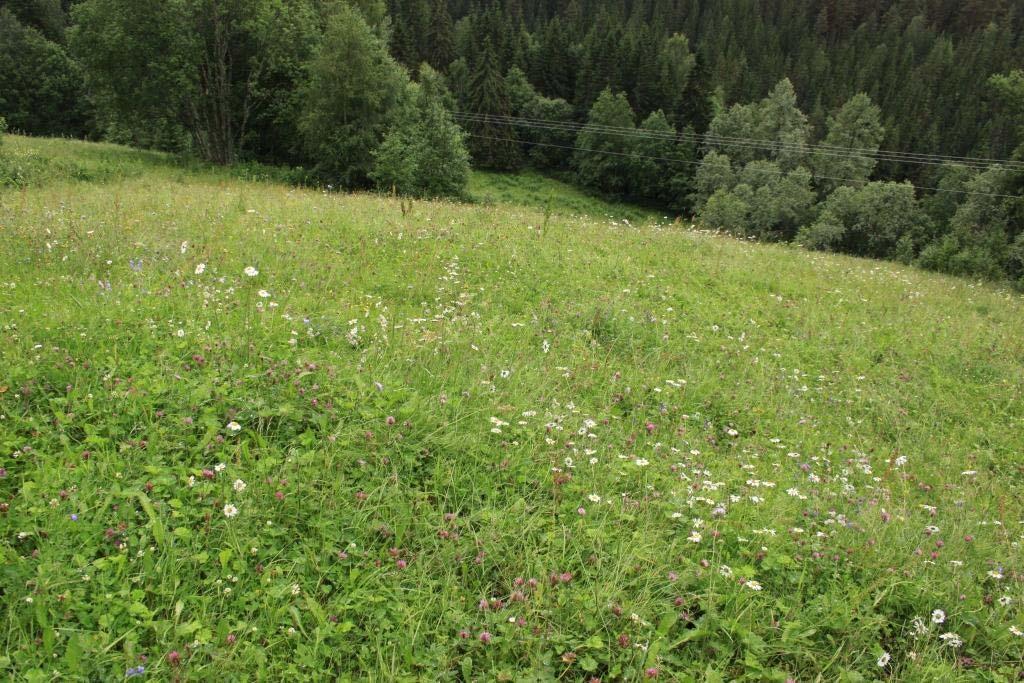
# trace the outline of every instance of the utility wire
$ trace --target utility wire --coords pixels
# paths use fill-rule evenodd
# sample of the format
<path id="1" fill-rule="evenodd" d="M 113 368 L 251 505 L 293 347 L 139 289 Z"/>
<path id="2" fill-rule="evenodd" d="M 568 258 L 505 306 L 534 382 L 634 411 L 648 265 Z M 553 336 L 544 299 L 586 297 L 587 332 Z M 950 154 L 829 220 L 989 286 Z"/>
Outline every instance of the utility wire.
<path id="1" fill-rule="evenodd" d="M 454 112 L 455 118 L 471 123 L 491 123 L 540 130 L 570 133 L 587 129 L 597 133 L 645 139 L 672 141 L 680 139 L 701 142 L 714 146 L 727 146 L 770 151 L 787 151 L 823 156 L 854 159 L 872 159 L 902 163 L 930 165 L 941 165 L 952 163 L 983 171 L 998 164 L 1012 170 L 1024 170 L 1024 162 L 1002 159 L 989 159 L 978 157 L 961 157 L 875 150 L 819 144 L 788 143 L 736 137 L 718 136 L 709 134 L 677 133 L 579 123 L 460 112 Z"/>
<path id="2" fill-rule="evenodd" d="M 537 124 L 520 121 L 503 121 L 493 117 L 456 115 L 456 118 L 467 123 L 489 123 L 538 130 L 548 130 L 552 132 L 577 133 L 584 129 L 600 134 L 614 135 L 639 139 L 662 140 L 668 142 L 687 140 L 704 141 L 712 146 L 734 147 L 773 152 L 789 152 L 850 159 L 886 161 L 890 162 L 940 166 L 952 163 L 976 170 L 988 170 L 999 166 L 995 163 L 991 164 L 963 161 L 952 157 L 945 159 L 935 156 L 919 159 L 879 152 L 868 154 L 851 153 L 851 148 L 839 148 L 835 152 L 813 145 L 746 139 L 731 141 L 685 133 L 673 134 L 666 131 L 648 131 L 633 129 L 617 129 L 593 125 L 561 124 Z M 992 160 L 1008 169 L 1024 171 L 1024 163 L 1008 160 Z"/>
<path id="3" fill-rule="evenodd" d="M 689 165 L 698 166 L 703 162 L 671 158 L 593 149 L 548 143 L 534 142 L 513 138 L 506 138 L 467 133 L 467 137 L 497 141 L 512 142 L 537 146 L 610 155 L 622 157 L 637 158 Z M 1020 199 L 1019 195 L 1002 194 L 913 185 L 909 183 L 903 183 L 911 186 L 916 190 L 923 190 L 947 193 L 990 197 L 995 198 Z M 742 173 L 749 173 L 769 175 L 779 177 L 783 176 L 787 172 L 768 169 L 745 169 Z M 859 184 L 867 182 L 861 179 L 855 179 L 826 176 L 813 176 L 820 179 Z"/>
<path id="4" fill-rule="evenodd" d="M 725 142 L 716 144 L 722 146 L 743 148 L 758 151 L 804 153 L 816 156 L 823 156 L 846 159 L 861 160 L 889 161 L 940 166 L 950 163 L 957 163 L 976 170 L 988 170 L 994 166 L 960 162 L 918 161 L 900 158 L 892 158 L 880 155 L 874 156 L 858 154 L 824 151 L 816 149 L 811 145 L 796 145 L 766 141 L 755 141 L 749 142 Z M 566 129 L 562 127 L 536 124 L 504 122 L 488 118 L 455 117 L 459 120 L 468 123 L 491 123 L 495 125 L 514 126 L 519 128 L 555 132 L 573 133 L 588 130 L 604 135 L 613 135 L 641 139 L 672 142 L 689 139 L 686 133 L 675 135 L 666 132 L 637 130 L 633 131 L 607 131 L 592 127 Z M 1018 170 L 1024 170 L 1023 164 Z"/>
<path id="5" fill-rule="evenodd" d="M 879 154 L 900 158 L 956 162 L 968 162 L 990 164 L 1002 164 L 1012 166 L 1024 166 L 1024 162 L 1011 160 L 976 157 L 965 157 L 902 152 L 838 146 L 834 145 L 778 142 L 752 138 L 721 136 L 708 133 L 704 134 L 670 133 L 666 131 L 649 131 L 641 129 L 610 126 L 599 124 L 505 116 L 467 112 L 455 112 L 456 116 L 486 120 L 545 125 L 575 130 L 587 128 L 601 132 L 619 132 L 627 134 L 641 134 L 662 137 L 669 139 L 683 136 L 711 143 L 716 142 L 737 142 L 802 149 L 810 147 L 846 153 L 853 152 L 861 152 L 872 155 Z"/>

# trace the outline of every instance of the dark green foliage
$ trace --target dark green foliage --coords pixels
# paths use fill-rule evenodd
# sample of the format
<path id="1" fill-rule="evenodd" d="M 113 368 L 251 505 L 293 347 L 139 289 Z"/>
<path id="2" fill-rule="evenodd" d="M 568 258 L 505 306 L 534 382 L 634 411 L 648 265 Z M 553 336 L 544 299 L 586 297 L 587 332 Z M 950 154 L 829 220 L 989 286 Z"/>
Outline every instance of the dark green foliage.
<path id="1" fill-rule="evenodd" d="M 826 195 L 837 187 L 845 185 L 858 186 L 867 181 L 875 167 L 876 161 L 872 155 L 877 152 L 884 135 L 884 129 L 880 122 L 880 111 L 866 94 L 860 93 L 849 100 L 836 115 L 828 119 L 828 134 L 822 143 L 830 148 L 815 156 L 813 162 L 818 187 Z"/>
<path id="2" fill-rule="evenodd" d="M 287 4 L 279 5 L 272 15 L 272 22 L 266 36 L 265 51 L 259 62 L 259 77 L 253 90 L 253 104 L 241 145 L 245 156 L 276 163 L 301 164 L 305 159 L 298 127 L 303 106 L 301 86 L 307 75 L 306 68 L 322 37 L 324 16 L 317 3 L 304 0 L 288 0 Z M 365 16 L 374 12 L 374 4 L 366 1 L 362 10 Z"/>
<path id="3" fill-rule="evenodd" d="M 698 207 L 698 218 L 711 227 L 729 230 L 738 234 L 765 240 L 791 239 L 800 227 L 810 219 L 814 205 L 814 194 L 811 188 L 811 174 L 801 167 L 786 173 L 776 161 L 753 160 L 737 172 L 725 172 L 722 159 L 718 158 L 703 166 L 698 176 L 698 191 L 717 186 L 707 201 Z"/>
<path id="4" fill-rule="evenodd" d="M 761 115 L 759 137 L 770 142 L 770 157 L 777 162 L 783 170 L 792 170 L 802 163 L 807 155 L 805 146 L 809 140 L 810 130 L 806 117 L 799 109 L 793 84 L 787 77 L 777 84 L 761 104 Z"/>
<path id="5" fill-rule="evenodd" d="M 122 0 L 87 0 L 73 8 L 74 25 L 69 35 L 71 51 L 83 67 L 90 100 L 96 108 L 99 128 L 109 139 L 145 147 L 180 150 L 188 148 L 190 134 L 185 120 L 197 96 L 198 46 L 186 29 L 190 24 L 191 7 L 183 0 L 136 5 Z"/>
<path id="6" fill-rule="evenodd" d="M 67 17 L 64 5 L 69 4 L 60 0 L 5 0 L 4 8 L 12 13 L 22 25 L 38 30 L 47 40 L 63 44 L 67 25 Z"/>
<path id="7" fill-rule="evenodd" d="M 700 121 L 700 115 L 691 111 L 692 105 L 687 99 L 702 97 L 698 92 L 701 86 L 697 84 L 691 87 L 691 81 L 699 75 L 694 73 L 697 63 L 697 57 L 691 52 L 689 41 L 685 35 L 676 34 L 666 40 L 659 55 L 657 66 L 657 75 L 660 91 L 653 107 L 663 109 L 670 123 L 678 127 L 700 124 L 702 131 L 707 121 Z"/>
<path id="8" fill-rule="evenodd" d="M 72 51 L 84 68 L 91 101 L 96 107 L 101 128 L 111 137 L 145 146 L 180 148 L 188 146 L 205 159 L 218 163 L 231 163 L 241 157 L 251 122 L 266 114 L 273 120 L 278 97 L 287 100 L 297 86 L 297 61 L 303 61 L 310 51 L 313 31 L 308 27 L 295 30 L 294 23 L 305 17 L 308 23 L 316 19 L 305 0 L 175 0 L 141 4 L 124 0 L 86 0 L 73 9 L 75 24 L 70 35 Z"/>
<path id="9" fill-rule="evenodd" d="M 375 161 L 371 176 L 381 189 L 395 191 L 402 194 L 424 197 L 457 196 L 463 193 L 469 174 L 469 156 L 464 143 L 464 133 L 454 122 L 445 103 L 451 99 L 440 75 L 425 63 L 421 68 L 419 83 L 409 83 L 408 102 L 400 109 L 401 113 L 374 154 Z"/>
<path id="10" fill-rule="evenodd" d="M 915 197 L 914 188 L 907 183 L 875 182 L 857 188 L 845 186 L 835 190 L 823 204 L 819 218 L 797 236 L 797 241 L 810 248 L 823 249 L 876 257 L 894 258 L 907 262 L 912 261 L 930 232 L 928 217 Z"/>
<path id="11" fill-rule="evenodd" d="M 675 129 L 668 121 L 664 113 L 658 110 L 648 116 L 637 129 L 640 134 L 632 144 L 631 194 L 638 198 L 676 209 L 688 207 L 695 167 L 695 149 L 692 142 L 677 139 Z"/>
<path id="12" fill-rule="evenodd" d="M 810 129 L 806 117 L 797 105 L 796 94 L 790 79 L 782 79 L 766 97 L 758 103 L 737 104 L 715 116 L 709 128 L 708 148 L 728 153 L 735 162 L 743 164 L 756 160 L 771 160 L 777 162 L 784 170 L 791 171 L 806 160 Z"/>
<path id="13" fill-rule="evenodd" d="M 748 229 L 749 221 L 751 193 L 749 187 L 744 187 L 739 193 L 723 189 L 716 190 L 702 206 L 699 217 L 704 226 L 714 229 L 722 230 L 741 235 Z"/>
<path id="14" fill-rule="evenodd" d="M 4 116 L 13 130 L 38 135 L 80 135 L 84 133 L 86 118 L 82 98 L 81 73 L 61 45 L 50 40 L 34 27 L 25 26 L 6 8 L 0 8 L 0 115 Z"/>
<path id="15" fill-rule="evenodd" d="M 509 70 L 505 80 L 508 90 L 512 115 L 522 120 L 519 124 L 508 128 L 519 139 L 524 141 L 524 149 L 530 164 L 539 169 L 550 170 L 564 170 L 568 167 L 575 141 L 575 135 L 570 125 L 573 121 L 573 108 L 564 99 L 543 97 L 531 84 L 525 73 L 516 66 Z M 547 123 L 536 126 L 537 121 Z"/>
<path id="16" fill-rule="evenodd" d="M 454 26 L 448 9 L 446 0 L 434 0 L 431 7 L 430 21 L 428 31 L 429 38 L 427 52 L 425 56 L 427 62 L 436 69 L 446 69 L 455 57 L 454 34 Z"/>
<path id="17" fill-rule="evenodd" d="M 571 100 L 575 90 L 577 64 L 573 51 L 568 29 L 559 18 L 555 17 L 538 36 L 538 46 L 531 65 L 532 80 L 545 96 Z"/>
<path id="18" fill-rule="evenodd" d="M 344 4 L 330 19 L 321 47 L 310 63 L 308 80 L 303 87 L 303 109 L 299 127 L 309 157 L 314 160 L 319 174 L 331 183 L 348 188 L 369 184 L 374 152 L 406 103 L 408 76 L 389 54 L 383 41 L 372 30 L 358 10 Z"/>
<path id="19" fill-rule="evenodd" d="M 990 85 L 994 94 L 1001 104 L 1008 109 L 1016 128 L 1017 139 L 1020 144 L 1015 151 L 1014 156 L 1018 159 L 1024 159 L 1024 71 L 1018 69 L 1006 74 L 995 75 L 990 80 Z"/>
<path id="20" fill-rule="evenodd" d="M 722 189 L 730 189 L 737 183 L 731 160 L 728 155 L 712 150 L 705 155 L 695 174 L 694 191 L 692 198 L 692 202 L 695 207 L 701 207 L 713 194 Z"/>
<path id="21" fill-rule="evenodd" d="M 570 163 L 575 137 L 571 129 L 553 127 L 531 129 L 528 138 L 530 142 L 528 156 L 531 164 L 540 169 L 549 170 L 566 170 Z M 568 123 L 573 121 L 573 108 L 565 99 L 556 98 L 538 97 L 529 103 L 522 115 L 529 118 L 560 123 Z"/>
<path id="22" fill-rule="evenodd" d="M 489 41 L 485 46 L 476 69 L 471 75 L 467 95 L 466 109 L 476 118 L 467 124 L 470 150 L 476 167 L 494 170 L 509 170 L 519 167 L 522 157 L 516 129 L 505 120 L 512 115 L 512 107 L 506 82 L 499 65 L 498 58 Z"/>
<path id="23" fill-rule="evenodd" d="M 996 168 L 977 175 L 966 184 L 966 189 L 974 194 L 967 195 L 950 220 L 948 233 L 925 249 L 920 258 L 921 266 L 955 274 L 995 278 L 1007 275 L 1017 279 L 1021 276 L 1019 256 L 1020 234 L 1024 234 L 1020 219 L 1022 206 L 1020 174 Z"/>
<path id="24" fill-rule="evenodd" d="M 810 130 L 806 118 L 797 106 L 793 85 L 785 78 L 760 103 L 738 104 L 720 112 L 711 123 L 707 145 L 709 150 L 697 171 L 694 198 L 695 207 L 702 216 L 706 214 L 703 203 L 722 190 L 730 191 L 749 203 L 751 224 L 742 232 L 764 238 L 791 238 L 809 215 L 814 199 L 809 193 L 810 173 L 800 165 L 808 159 L 807 143 Z"/>
<path id="25" fill-rule="evenodd" d="M 621 195 L 630 192 L 630 173 L 633 163 L 631 157 L 634 138 L 622 133 L 606 131 L 607 127 L 623 129 L 627 132 L 635 128 L 634 114 L 624 93 L 613 94 L 610 89 L 605 89 L 596 100 L 590 111 L 587 124 L 577 136 L 573 163 L 579 183 L 593 190 L 612 195 Z"/>

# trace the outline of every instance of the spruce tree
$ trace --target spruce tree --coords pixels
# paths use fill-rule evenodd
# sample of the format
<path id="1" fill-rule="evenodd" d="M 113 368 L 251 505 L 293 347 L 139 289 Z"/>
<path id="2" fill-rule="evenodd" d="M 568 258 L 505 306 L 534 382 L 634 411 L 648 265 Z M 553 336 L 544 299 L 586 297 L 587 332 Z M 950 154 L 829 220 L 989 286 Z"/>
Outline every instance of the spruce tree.
<path id="1" fill-rule="evenodd" d="M 494 50 L 488 41 L 469 83 L 468 94 L 468 107 L 475 120 L 468 124 L 470 136 L 469 146 L 475 165 L 480 168 L 496 170 L 513 170 L 520 165 L 522 156 L 516 128 L 506 120 L 512 113 L 507 86 Z"/>
<path id="2" fill-rule="evenodd" d="M 676 109 L 669 113 L 676 118 L 671 122 L 677 126 L 689 126 L 699 133 L 706 132 L 714 114 L 712 108 L 710 74 L 705 58 L 699 53 L 695 55 L 693 68 Z"/>
<path id="3" fill-rule="evenodd" d="M 668 120 L 677 127 L 695 124 L 691 121 L 686 121 L 685 116 L 690 84 L 696 66 L 697 58 L 690 50 L 689 41 L 685 35 L 675 34 L 665 41 L 658 59 L 657 71 L 660 88 L 659 107 L 663 108 Z"/>
<path id="4" fill-rule="evenodd" d="M 455 57 L 454 32 L 453 22 L 448 10 L 448 4 L 446 0 L 434 0 L 431 9 L 429 32 L 429 46 L 426 53 L 426 61 L 437 70 L 446 70 Z"/>

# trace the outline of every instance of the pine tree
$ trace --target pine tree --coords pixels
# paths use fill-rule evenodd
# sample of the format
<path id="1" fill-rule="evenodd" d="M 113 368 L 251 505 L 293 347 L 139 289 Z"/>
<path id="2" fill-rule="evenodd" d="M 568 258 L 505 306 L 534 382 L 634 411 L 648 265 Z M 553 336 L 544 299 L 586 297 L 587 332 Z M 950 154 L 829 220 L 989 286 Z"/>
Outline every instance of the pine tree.
<path id="1" fill-rule="evenodd" d="M 431 10 L 429 33 L 429 47 L 426 54 L 426 61 L 437 70 L 446 70 L 455 57 L 454 32 L 452 20 L 448 10 L 448 4 L 446 0 L 434 0 Z"/>
<path id="2" fill-rule="evenodd" d="M 505 119 L 512 114 L 508 91 L 497 57 L 491 45 L 487 42 L 476 69 L 471 76 L 468 91 L 468 109 L 477 119 L 469 125 L 470 139 L 470 149 L 476 167 L 498 170 L 511 170 L 520 166 L 522 154 L 515 130 Z"/>

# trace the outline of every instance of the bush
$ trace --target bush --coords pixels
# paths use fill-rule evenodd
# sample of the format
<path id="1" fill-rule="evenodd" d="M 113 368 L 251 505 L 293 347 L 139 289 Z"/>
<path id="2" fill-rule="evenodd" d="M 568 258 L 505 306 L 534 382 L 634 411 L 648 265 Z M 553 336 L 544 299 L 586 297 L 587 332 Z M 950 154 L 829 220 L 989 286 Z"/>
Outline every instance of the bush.
<path id="1" fill-rule="evenodd" d="M 784 174 L 776 162 L 752 161 L 740 172 L 738 178 L 741 185 L 747 185 L 754 189 L 748 228 L 744 231 L 761 239 L 792 239 L 799 228 L 812 218 L 815 196 L 811 186 L 811 173 L 805 169 L 799 168 Z"/>
<path id="2" fill-rule="evenodd" d="M 978 175 L 965 184 L 967 190 L 973 193 L 959 206 L 950 221 L 948 233 L 922 251 L 919 262 L 922 267 L 953 274 L 997 279 L 1014 276 L 1016 267 L 1011 245 L 1016 245 L 1018 236 L 1012 232 L 1017 224 L 1016 212 L 1020 210 L 1018 199 L 1012 197 L 1019 192 L 1017 175 L 1000 168 L 994 168 Z"/>
<path id="3" fill-rule="evenodd" d="M 832 211 L 827 211 L 822 213 L 818 220 L 811 225 L 805 226 L 798 231 L 795 241 L 803 247 L 814 250 L 831 251 L 837 250 L 845 232 L 845 227 Z"/>
<path id="4" fill-rule="evenodd" d="M 699 212 L 698 217 L 701 223 L 706 227 L 723 230 L 743 235 L 749 225 L 750 205 L 738 195 L 749 192 L 749 187 L 739 185 L 736 189 L 738 193 L 729 190 L 719 189 L 708 200 Z"/>
<path id="5" fill-rule="evenodd" d="M 857 255 L 896 259 L 906 262 L 912 261 L 931 232 L 930 220 L 915 197 L 913 186 L 907 183 L 873 182 L 859 188 L 841 187 L 835 190 L 823 204 L 818 220 L 808 228 L 800 231 L 796 239 L 810 248 L 840 251 Z"/>
<path id="6" fill-rule="evenodd" d="M 403 194 L 424 197 L 457 196 L 462 195 L 469 176 L 469 155 L 464 142 L 464 133 L 454 122 L 444 103 L 450 99 L 440 75 L 425 63 L 421 69 L 420 84 L 410 84 L 408 100 L 380 146 L 374 153 L 375 164 L 370 176 L 380 188 L 386 190 L 393 188 Z"/>

